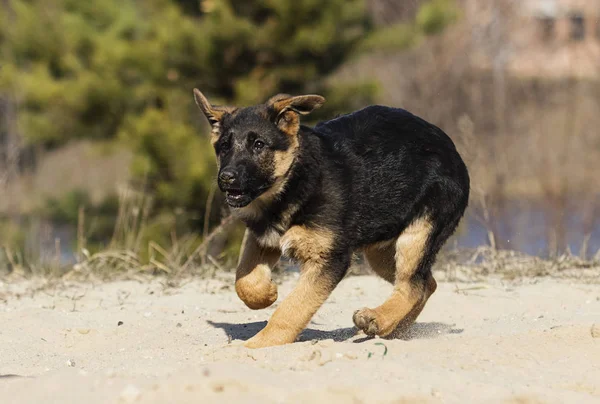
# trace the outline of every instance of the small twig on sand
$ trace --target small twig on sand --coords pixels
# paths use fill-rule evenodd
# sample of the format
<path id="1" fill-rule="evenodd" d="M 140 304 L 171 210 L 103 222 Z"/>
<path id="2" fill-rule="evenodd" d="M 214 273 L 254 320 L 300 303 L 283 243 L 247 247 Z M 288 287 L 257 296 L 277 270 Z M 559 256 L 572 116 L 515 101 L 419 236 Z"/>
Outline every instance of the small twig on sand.
<path id="1" fill-rule="evenodd" d="M 73 307 L 71 311 L 74 312 L 76 311 L 76 306 L 77 302 L 81 299 L 86 295 L 87 291 L 85 291 L 80 295 L 76 296 L 74 293 L 72 297 L 71 296 L 72 303 L 73 301 Z"/>

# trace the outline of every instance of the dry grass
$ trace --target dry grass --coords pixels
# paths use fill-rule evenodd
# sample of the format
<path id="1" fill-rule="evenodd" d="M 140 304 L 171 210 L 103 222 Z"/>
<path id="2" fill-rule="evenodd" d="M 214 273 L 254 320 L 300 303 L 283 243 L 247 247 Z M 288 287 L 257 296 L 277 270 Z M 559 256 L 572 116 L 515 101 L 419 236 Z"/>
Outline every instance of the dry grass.
<path id="1" fill-rule="evenodd" d="M 545 259 L 510 250 L 497 250 L 490 247 L 480 247 L 476 249 L 451 250 L 441 254 L 436 265 L 436 269 L 440 279 L 445 281 L 482 282 L 491 277 L 499 278 L 507 281 L 545 277 L 574 280 L 587 283 L 600 284 L 600 250 L 590 261 L 567 253 L 551 259 Z"/>
<path id="2" fill-rule="evenodd" d="M 196 233 L 177 236 L 173 233 L 168 246 L 161 245 L 152 239 L 147 239 L 148 218 L 152 207 L 152 198 L 145 193 L 134 190 L 128 187 L 121 187 L 119 191 L 119 208 L 112 237 L 106 249 L 92 254 L 86 247 L 87 243 L 85 235 L 85 212 L 81 208 L 78 215 L 76 261 L 74 265 L 62 265 L 60 257 L 60 240 L 56 239 L 54 258 L 44 261 L 33 258 L 25 259 L 22 252 L 11 248 L 8 244 L 0 245 L 0 271 L 15 277 L 34 277 L 74 279 L 99 279 L 134 278 L 141 275 L 162 275 L 173 278 L 189 276 L 215 276 L 217 271 L 226 271 L 217 258 L 210 255 L 209 248 L 216 238 L 229 230 L 236 223 L 231 216 L 224 218 L 219 226 L 213 229 L 206 228 L 206 235 L 201 239 Z"/>
<path id="3" fill-rule="evenodd" d="M 79 261 L 74 266 L 64 267 L 49 265 L 37 268 L 25 268 L 17 255 L 6 247 L 0 248 L 0 262 L 7 259 L 12 269 L 8 275 L 9 279 L 36 277 L 46 278 L 52 285 L 56 282 L 72 280 L 94 280 L 103 281 L 119 279 L 138 279 L 150 276 L 162 276 L 169 282 L 179 282 L 190 277 L 204 277 L 213 278 L 225 273 L 230 273 L 235 269 L 230 265 L 223 265 L 214 257 L 208 254 L 210 243 L 236 223 L 232 217 L 228 216 L 199 243 L 193 243 L 195 237 L 191 236 L 174 243 L 168 250 L 152 241 L 149 242 L 150 255 L 147 259 L 141 255 L 138 240 L 144 225 L 142 220 L 135 232 L 122 234 L 124 242 L 118 242 L 118 236 L 123 229 L 115 232 L 116 236 L 108 249 L 91 255 L 84 247 L 80 252 Z M 600 284 L 600 251 L 591 259 L 584 259 L 568 252 L 550 259 L 545 259 L 510 250 L 498 250 L 491 247 L 483 246 L 475 249 L 451 249 L 440 253 L 434 269 L 437 278 L 442 281 L 459 282 L 484 282 L 492 278 L 510 281 L 546 277 L 566 279 L 593 284 Z M 361 255 L 356 257 L 349 271 L 349 276 L 373 274 Z M 291 262 L 281 261 L 276 277 L 280 279 L 296 269 Z M 128 216 L 136 209 L 123 209 L 117 227 L 134 219 Z M 121 194 L 128 198 L 132 197 L 131 190 Z M 145 199 L 139 195 L 133 198 Z"/>
<path id="4" fill-rule="evenodd" d="M 468 215 L 481 223 L 487 231 L 489 248 L 449 252 L 440 258 L 439 270 L 449 277 L 476 279 L 498 274 L 506 278 L 525 276 L 567 276 L 574 269 L 583 277 L 594 267 L 598 267 L 599 256 L 591 257 L 587 248 L 593 232 L 597 231 L 600 208 L 600 139 L 597 129 L 600 125 L 600 82 L 568 78 L 552 79 L 512 77 L 501 63 L 491 71 L 483 71 L 475 66 L 478 62 L 476 55 L 500 62 L 511 40 L 509 25 L 503 25 L 515 11 L 509 8 L 518 3 L 508 1 L 484 3 L 472 0 L 460 3 L 489 7 L 508 7 L 489 14 L 498 16 L 494 24 L 483 24 L 495 32 L 481 31 L 480 14 L 472 14 L 466 8 L 461 20 L 441 36 L 429 39 L 414 51 L 397 54 L 390 53 L 370 55 L 354 62 L 340 71 L 338 77 L 358 80 L 376 78 L 382 83 L 382 103 L 406 108 L 443 128 L 454 139 L 470 170 L 472 182 L 472 195 Z M 72 274 L 98 274 L 109 278 L 117 274 L 146 273 L 179 276 L 190 274 L 213 274 L 224 269 L 217 258 L 209 254 L 211 243 L 232 226 L 228 218 L 216 229 L 205 228 L 202 235 L 173 236 L 168 247 L 142 238 L 152 199 L 129 190 L 121 196 L 121 208 L 110 247 L 105 251 L 94 254 L 87 252 L 82 230 L 78 238 L 78 262 L 73 270 L 59 267 L 27 269 L 22 252 L 6 247 L 0 248 L 0 264 L 25 273 Z M 62 192 L 63 178 L 76 174 L 75 183 L 95 190 L 120 182 L 122 169 L 130 157 L 124 156 L 101 164 L 91 164 L 86 145 L 83 150 L 66 150 L 38 170 L 43 176 L 32 180 L 37 190 Z M 515 201 L 533 202 L 543 211 L 549 259 L 543 259 L 505 250 L 498 229 L 507 225 L 501 221 L 512 213 L 510 204 Z M 577 231 L 584 238 L 577 258 L 567 250 L 567 220 L 571 214 L 582 218 Z M 1 202 L 12 201 L 12 207 L 36 199 L 35 195 L 15 190 L 21 199 L 0 198 L 0 211 L 10 209 Z M 94 165 L 102 168 L 92 173 L 86 170 Z M 351 272 L 363 272 L 362 266 L 354 266 Z M 111 173 L 109 177 L 94 178 L 99 173 Z M 150 250 L 149 258 L 142 256 L 141 250 Z"/>
<path id="5" fill-rule="evenodd" d="M 147 241 L 147 245 L 144 245 L 144 235 L 153 200 L 147 194 L 123 187 L 119 192 L 119 210 L 112 239 L 106 250 L 91 254 L 84 248 L 85 242 L 82 235 L 78 235 L 78 262 L 63 275 L 67 277 L 96 276 L 107 278 L 118 276 L 127 277 L 139 274 L 165 275 L 171 277 L 179 277 L 187 275 L 206 276 L 214 276 L 215 272 L 223 269 L 220 263 L 208 253 L 209 247 L 216 237 L 225 232 L 234 224 L 233 217 L 229 216 L 223 219 L 220 225 L 211 231 L 206 227 L 204 236 L 201 242 L 196 234 L 188 234 L 181 237 L 172 234 L 170 246 L 165 247 L 152 240 Z"/>
<path id="6" fill-rule="evenodd" d="M 84 259 L 75 265 L 62 276 L 67 278 L 97 276 L 106 279 L 117 277 L 125 278 L 141 274 L 162 275 L 174 278 L 191 276 L 214 277 L 217 271 L 228 271 L 216 259 L 207 253 L 210 244 L 217 236 L 226 231 L 234 222 L 232 217 L 227 217 L 194 249 L 190 248 L 194 245 L 195 237 L 189 236 L 175 242 L 168 251 L 153 241 L 149 242 L 150 257 L 147 261 L 140 256 L 139 250 L 119 248 L 114 247 L 91 255 L 86 251 L 83 252 Z"/>

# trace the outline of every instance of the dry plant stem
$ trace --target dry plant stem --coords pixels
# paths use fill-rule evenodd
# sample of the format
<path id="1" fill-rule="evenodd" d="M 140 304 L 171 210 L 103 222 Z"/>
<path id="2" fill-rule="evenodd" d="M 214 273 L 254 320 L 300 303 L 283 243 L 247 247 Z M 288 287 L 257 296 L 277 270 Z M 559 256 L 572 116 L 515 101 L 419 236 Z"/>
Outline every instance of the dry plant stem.
<path id="1" fill-rule="evenodd" d="M 210 255 L 207 255 L 207 259 L 220 271 L 222 272 L 226 271 L 224 269 L 218 262 L 215 258 Z"/>
<path id="2" fill-rule="evenodd" d="M 209 233 L 209 221 L 212 208 L 212 204 L 214 199 L 214 197 L 216 190 L 216 185 L 212 182 L 207 199 L 206 207 L 205 212 L 204 218 L 203 233 L 203 240 L 205 240 Z M 205 266 L 206 262 L 206 258 L 203 254 L 201 257 L 201 265 Z"/>
<path id="3" fill-rule="evenodd" d="M 78 210 L 77 236 L 77 259 L 80 263 L 83 259 L 83 255 L 82 251 L 86 248 L 86 243 L 84 231 L 85 227 L 85 211 L 83 206 L 80 206 Z"/>
<path id="4" fill-rule="evenodd" d="M 480 208 L 482 212 L 482 216 L 475 212 L 471 210 L 471 215 L 485 227 L 490 247 L 494 250 L 498 249 L 497 248 L 496 239 L 492 223 L 492 217 L 488 208 L 488 205 L 486 201 L 486 196 L 481 192 L 478 199 Z"/>
<path id="5" fill-rule="evenodd" d="M 592 235 L 597 223 L 597 216 L 598 210 L 597 205 L 600 198 L 595 195 L 587 197 L 583 202 L 585 207 L 583 215 L 582 232 L 584 235 L 581 246 L 580 251 L 580 258 L 585 259 L 587 258 L 588 254 L 589 245 Z"/>
<path id="6" fill-rule="evenodd" d="M 144 230 L 146 226 L 147 222 L 151 209 L 152 202 L 151 198 L 144 194 L 143 196 L 142 209 L 142 216 L 133 247 L 134 251 L 139 251 L 141 243 L 141 238 Z"/>
<path id="7" fill-rule="evenodd" d="M 136 236 L 134 235 L 139 234 L 138 229 L 138 222 L 140 221 L 141 211 L 141 207 L 137 207 L 135 201 L 132 211 L 132 223 L 128 229 L 123 230 L 127 233 L 125 238 L 126 242 L 126 247 L 129 249 L 134 247 Z"/>
<path id="8" fill-rule="evenodd" d="M 203 235 L 203 239 L 206 239 L 209 233 L 209 221 L 212 209 L 212 206 L 217 187 L 214 183 L 212 183 L 207 197 L 205 213 L 204 218 Z"/>
<path id="9" fill-rule="evenodd" d="M 115 247 L 115 245 L 118 239 L 119 230 L 123 227 L 122 223 L 124 219 L 125 215 L 126 206 L 124 194 L 127 192 L 125 189 L 119 189 L 119 207 L 116 222 L 114 227 L 113 234 L 111 241 L 111 247 Z"/>
<path id="10" fill-rule="evenodd" d="M 152 257 L 149 261 L 150 263 L 159 269 L 160 269 L 166 273 L 169 274 L 172 272 L 171 269 L 159 261 L 153 258 Z"/>
<path id="11" fill-rule="evenodd" d="M 55 250 L 54 265 L 56 270 L 58 270 L 60 267 L 61 260 L 60 259 L 61 253 L 60 238 L 55 238 Z"/>
<path id="12" fill-rule="evenodd" d="M 161 266 L 157 265 L 161 269 L 168 273 L 172 272 L 170 268 L 175 268 L 178 266 L 171 259 L 170 254 L 159 245 L 152 241 L 149 244 L 149 249 L 152 255 L 150 262 L 156 265 L 159 261 L 154 259 L 154 251 L 160 253 L 168 262 L 168 266 L 166 266 L 160 262 Z"/>
<path id="13" fill-rule="evenodd" d="M 6 255 L 8 261 L 13 269 L 13 270 L 17 268 L 16 264 L 14 260 L 13 253 L 9 246 L 5 246 L 2 248 L 4 248 Z"/>
<path id="14" fill-rule="evenodd" d="M 121 188 L 119 191 L 119 209 L 114 230 L 112 239 L 110 245 L 112 249 L 123 249 L 139 251 L 143 229 L 145 228 L 150 211 L 151 203 L 151 198 L 142 192 L 136 192 L 129 188 Z"/>
<path id="15" fill-rule="evenodd" d="M 203 241 L 189 257 L 181 268 L 181 271 L 186 271 L 196 257 L 205 255 L 205 253 L 212 240 L 217 236 L 226 231 L 231 225 L 235 223 L 235 218 L 231 215 L 226 217 L 221 221 L 220 225 L 215 228 Z"/>
<path id="16" fill-rule="evenodd" d="M 586 233 L 583 239 L 579 254 L 580 259 L 586 259 L 589 246 L 589 242 L 591 238 L 591 233 Z"/>
<path id="17" fill-rule="evenodd" d="M 0 161 L 0 188 L 4 187 L 10 182 L 16 178 L 19 172 L 20 157 L 23 146 L 23 142 L 21 137 L 21 133 L 18 122 L 18 110 L 20 98 L 17 94 L 9 94 L 5 92 L 0 99 L 0 109 L 4 112 L 0 120 L 0 132 L 5 132 L 5 140 L 0 144 L 4 149 L 4 153 L 0 153 L 3 158 Z"/>

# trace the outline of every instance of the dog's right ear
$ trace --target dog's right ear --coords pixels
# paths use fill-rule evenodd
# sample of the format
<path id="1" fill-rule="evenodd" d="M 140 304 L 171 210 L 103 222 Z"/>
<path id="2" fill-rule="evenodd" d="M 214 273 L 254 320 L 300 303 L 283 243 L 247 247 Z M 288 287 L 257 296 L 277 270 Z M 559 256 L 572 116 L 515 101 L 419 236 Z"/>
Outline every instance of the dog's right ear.
<path id="1" fill-rule="evenodd" d="M 218 106 L 212 105 L 208 100 L 196 87 L 193 91 L 194 97 L 196 103 L 200 109 L 204 114 L 212 126 L 213 126 L 220 122 L 224 115 L 228 113 L 231 113 L 236 109 L 232 107 Z"/>

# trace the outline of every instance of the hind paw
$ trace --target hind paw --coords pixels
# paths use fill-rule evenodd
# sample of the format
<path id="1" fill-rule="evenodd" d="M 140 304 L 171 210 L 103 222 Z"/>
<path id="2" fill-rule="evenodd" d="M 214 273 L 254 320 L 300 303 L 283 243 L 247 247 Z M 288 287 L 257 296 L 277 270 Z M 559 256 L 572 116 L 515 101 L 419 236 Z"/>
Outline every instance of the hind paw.
<path id="1" fill-rule="evenodd" d="M 378 335 L 380 330 L 379 325 L 377 319 L 377 313 L 373 310 L 368 308 L 364 308 L 356 311 L 353 316 L 353 321 L 356 326 L 363 331 L 370 336 Z"/>

